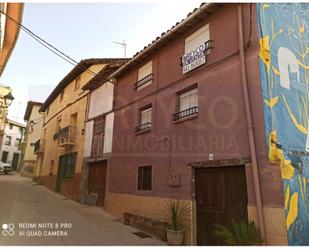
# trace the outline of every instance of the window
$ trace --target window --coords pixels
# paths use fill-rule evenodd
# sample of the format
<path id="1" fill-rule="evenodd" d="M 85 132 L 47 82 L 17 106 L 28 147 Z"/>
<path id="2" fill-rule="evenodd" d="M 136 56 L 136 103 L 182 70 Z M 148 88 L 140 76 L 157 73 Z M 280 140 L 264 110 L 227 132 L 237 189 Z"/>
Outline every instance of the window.
<path id="1" fill-rule="evenodd" d="M 209 25 L 210 24 L 207 24 L 189 36 L 185 39 L 185 53 L 187 53 L 194 50 L 200 46 L 201 45 L 210 40 Z"/>
<path id="2" fill-rule="evenodd" d="M 13 139 L 9 136 L 6 136 L 5 139 L 5 145 L 10 146 L 11 145 L 11 141 Z"/>
<path id="3" fill-rule="evenodd" d="M 98 118 L 97 117 L 94 121 L 93 128 L 93 133 L 91 151 L 91 155 L 94 156 L 98 156 L 103 155 L 104 143 L 105 124 L 105 117 L 103 116 Z"/>
<path id="4" fill-rule="evenodd" d="M 180 94 L 179 95 L 179 111 L 173 115 L 173 119 L 176 120 L 180 119 L 184 117 L 190 116 L 194 114 L 198 113 L 198 89 L 196 88 L 188 90 L 187 91 Z"/>
<path id="5" fill-rule="evenodd" d="M 60 103 L 63 99 L 64 95 L 64 90 L 62 90 L 62 92 L 60 94 Z"/>
<path id="6" fill-rule="evenodd" d="M 1 160 L 3 163 L 7 163 L 8 153 L 7 151 L 3 151 Z"/>
<path id="7" fill-rule="evenodd" d="M 17 138 L 16 138 L 15 142 L 15 146 L 18 147 L 19 147 L 20 143 L 21 143 L 21 139 Z"/>
<path id="8" fill-rule="evenodd" d="M 138 73 L 138 77 L 137 81 L 134 86 L 135 88 L 135 90 L 140 90 L 152 84 L 152 78 L 153 80 L 152 73 L 152 61 L 149 62 L 140 68 L 139 67 Z"/>
<path id="9" fill-rule="evenodd" d="M 9 125 L 9 129 L 12 130 L 13 128 L 13 124 L 10 123 Z"/>
<path id="10" fill-rule="evenodd" d="M 77 115 L 79 114 L 75 113 L 71 115 L 70 118 L 70 125 L 75 127 L 77 124 Z"/>
<path id="11" fill-rule="evenodd" d="M 207 56 L 210 52 L 213 47 L 213 42 L 210 38 L 209 29 L 209 24 L 207 24 L 189 36 L 185 39 L 185 49 L 184 54 L 181 58 L 181 63 L 183 74 L 185 74 L 200 66 L 204 65 L 207 61 Z"/>
<path id="12" fill-rule="evenodd" d="M 80 84 L 81 78 L 80 76 L 75 79 L 75 84 L 74 89 L 75 91 L 79 89 L 80 88 Z"/>
<path id="13" fill-rule="evenodd" d="M 152 166 L 143 166 L 138 168 L 138 190 L 152 190 Z"/>
<path id="14" fill-rule="evenodd" d="M 61 117 L 58 117 L 56 124 L 55 130 L 54 139 L 57 139 L 58 138 L 61 125 Z"/>
<path id="15" fill-rule="evenodd" d="M 49 113 L 49 106 L 46 110 L 46 115 L 50 114 Z"/>
<path id="16" fill-rule="evenodd" d="M 136 132 L 146 129 L 151 128 L 152 118 L 152 107 L 148 107 L 145 109 L 140 110 L 140 122 L 139 126 L 136 127 Z"/>

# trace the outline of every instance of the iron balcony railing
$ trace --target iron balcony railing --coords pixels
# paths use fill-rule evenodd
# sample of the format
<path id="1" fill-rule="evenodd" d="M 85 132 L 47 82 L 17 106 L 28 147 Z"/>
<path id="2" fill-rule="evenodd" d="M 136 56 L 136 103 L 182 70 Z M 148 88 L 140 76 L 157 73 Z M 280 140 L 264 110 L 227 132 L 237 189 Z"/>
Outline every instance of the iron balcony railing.
<path id="1" fill-rule="evenodd" d="M 145 84 L 148 83 L 148 82 L 153 80 L 153 75 L 152 73 L 150 74 L 138 81 L 134 83 L 134 90 L 136 90 Z"/>
<path id="2" fill-rule="evenodd" d="M 176 113 L 174 114 L 173 115 L 173 120 L 176 121 L 182 118 L 190 116 L 198 113 L 199 112 L 199 108 L 196 106 Z"/>
<path id="3" fill-rule="evenodd" d="M 136 127 L 135 128 L 135 132 L 138 132 L 146 129 L 150 129 L 151 127 L 151 123 L 149 122 L 142 124 Z"/>
<path id="4" fill-rule="evenodd" d="M 58 144 L 59 146 L 74 145 L 75 143 L 76 131 L 78 129 L 74 126 L 70 126 L 72 125 L 65 127 L 59 130 L 58 135 Z"/>
<path id="5" fill-rule="evenodd" d="M 42 141 L 45 141 L 40 139 L 38 140 L 34 143 L 34 154 L 36 154 L 43 153 L 44 149 L 44 142 Z"/>

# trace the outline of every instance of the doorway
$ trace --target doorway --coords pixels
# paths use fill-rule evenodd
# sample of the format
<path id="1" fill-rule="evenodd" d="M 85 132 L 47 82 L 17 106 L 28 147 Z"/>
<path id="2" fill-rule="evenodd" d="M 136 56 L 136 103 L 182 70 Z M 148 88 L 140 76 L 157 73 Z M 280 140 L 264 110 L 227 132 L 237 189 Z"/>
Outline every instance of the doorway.
<path id="1" fill-rule="evenodd" d="M 97 194 L 98 198 L 97 199 L 96 206 L 104 206 L 105 195 L 106 191 L 106 186 L 107 166 L 107 161 L 105 160 L 106 161 L 95 162 L 97 163 L 92 163 L 89 165 L 88 182 L 88 190 L 90 194 Z"/>
<path id="2" fill-rule="evenodd" d="M 62 183 L 65 178 L 73 178 L 75 175 L 75 169 L 77 156 L 77 152 L 73 152 L 75 153 L 71 153 L 63 155 L 59 157 L 58 167 L 57 176 L 55 192 L 61 192 Z"/>
<path id="3" fill-rule="evenodd" d="M 13 156 L 12 163 L 12 167 L 14 171 L 17 171 L 18 169 L 19 158 L 20 154 L 18 153 L 14 153 Z"/>
<path id="4" fill-rule="evenodd" d="M 197 245 L 224 245 L 221 240 L 214 236 L 215 226 L 216 224 L 225 226 L 231 229 L 232 220 L 239 221 L 247 221 L 247 191 L 245 171 L 245 166 L 230 166 L 228 167 L 199 168 L 195 170 L 195 187 L 197 215 Z"/>

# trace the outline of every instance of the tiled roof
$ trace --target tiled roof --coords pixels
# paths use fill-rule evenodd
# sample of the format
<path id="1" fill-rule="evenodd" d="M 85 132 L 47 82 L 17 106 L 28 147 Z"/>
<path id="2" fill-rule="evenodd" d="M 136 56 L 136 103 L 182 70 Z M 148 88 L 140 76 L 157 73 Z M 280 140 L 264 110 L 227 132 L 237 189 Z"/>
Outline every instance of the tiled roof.
<path id="1" fill-rule="evenodd" d="M 219 8 L 223 6 L 223 4 L 211 3 L 202 3 L 199 8 L 196 8 L 191 12 L 187 15 L 187 17 L 178 22 L 168 30 L 164 32 L 149 44 L 140 51 L 135 54 L 132 59 L 125 64 L 109 77 L 112 78 L 121 74 L 133 67 L 135 65 L 139 63 L 143 60 L 151 55 L 160 48 L 167 44 L 169 42 L 182 34 L 196 24 L 197 24 L 212 14 L 216 12 Z"/>
<path id="2" fill-rule="evenodd" d="M 86 84 L 81 88 L 84 90 L 93 90 L 99 87 L 106 82 L 107 78 L 121 66 L 125 63 L 131 59 L 120 59 L 112 62 L 107 65 L 94 77 Z"/>
<path id="3" fill-rule="evenodd" d="M 28 101 L 26 109 L 24 116 L 24 120 L 27 121 L 29 121 L 30 116 L 32 111 L 32 109 L 34 105 L 39 106 L 43 105 L 42 104 L 42 103 L 34 101 Z"/>
<path id="4" fill-rule="evenodd" d="M 86 59 L 82 60 L 64 77 L 55 88 L 48 97 L 40 109 L 43 113 L 52 102 L 61 92 L 67 85 L 71 82 L 79 75 L 85 71 L 91 66 L 97 64 L 107 64 L 112 62 L 115 60 L 121 60 L 121 57 L 120 59 L 116 58 L 93 58 L 89 59 Z"/>

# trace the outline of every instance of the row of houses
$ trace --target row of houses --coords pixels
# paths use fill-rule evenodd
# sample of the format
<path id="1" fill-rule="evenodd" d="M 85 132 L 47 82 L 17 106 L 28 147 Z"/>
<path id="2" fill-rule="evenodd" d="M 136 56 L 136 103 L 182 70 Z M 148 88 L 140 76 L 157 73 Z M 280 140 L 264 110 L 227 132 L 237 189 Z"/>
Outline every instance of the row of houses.
<path id="1" fill-rule="evenodd" d="M 180 199 L 192 207 L 185 240 L 188 245 L 213 245 L 219 243 L 213 232 L 216 224 L 228 224 L 231 219 L 255 220 L 267 245 L 307 244 L 306 235 L 308 220 L 302 217 L 307 193 L 303 193 L 303 202 L 295 208 L 292 203 L 292 194 L 299 193 L 295 188 L 287 197 L 287 190 L 292 191 L 293 187 L 290 183 L 299 178 L 303 184 L 303 192 L 307 184 L 306 171 L 297 170 L 281 149 L 285 142 L 279 126 L 294 123 L 288 113 L 285 120 L 276 118 L 284 116 L 285 111 L 268 109 L 285 102 L 282 98 L 268 99 L 266 84 L 278 76 L 271 84 L 272 89 L 280 89 L 279 80 L 289 80 L 289 68 L 278 67 L 277 61 L 277 50 L 287 38 L 277 42 L 275 34 L 268 35 L 271 25 L 273 32 L 287 36 L 288 32 L 284 25 L 294 25 L 280 11 L 298 11 L 300 17 L 304 18 L 301 5 L 267 4 L 222 4 L 208 3 L 202 5 L 135 55 L 130 59 L 103 58 L 83 60 L 65 76 L 43 103 L 28 102 L 25 118 L 28 122 L 28 138 L 32 137 L 33 141 L 27 142 L 27 149 L 33 143 L 35 158 L 31 159 L 34 170 L 34 179 L 53 191 L 80 202 L 100 206 L 116 217 L 132 225 L 141 225 L 156 234 L 160 233 L 155 221 L 161 221 L 160 207 L 168 200 Z M 269 129 L 269 121 L 282 120 Z M 264 78 L 269 71 L 277 73 L 273 77 Z M 293 101 L 287 97 L 285 103 Z M 289 60 L 288 55 L 283 61 Z"/>

